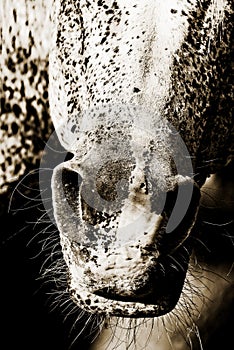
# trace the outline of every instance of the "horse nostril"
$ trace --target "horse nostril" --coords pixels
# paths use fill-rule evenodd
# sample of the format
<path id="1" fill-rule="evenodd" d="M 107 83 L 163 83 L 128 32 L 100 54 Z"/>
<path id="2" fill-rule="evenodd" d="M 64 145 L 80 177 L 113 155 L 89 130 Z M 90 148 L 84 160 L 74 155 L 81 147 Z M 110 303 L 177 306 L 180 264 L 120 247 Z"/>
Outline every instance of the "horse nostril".
<path id="1" fill-rule="evenodd" d="M 167 225 L 163 232 L 160 235 L 160 239 L 158 242 L 160 252 L 164 254 L 168 253 L 170 251 L 175 250 L 178 246 L 182 244 L 189 235 L 192 228 L 195 222 L 196 216 L 198 209 L 200 198 L 200 192 L 199 188 L 196 184 L 186 183 L 178 185 L 175 191 L 170 191 L 167 193 L 165 205 L 162 214 L 167 220 Z M 182 193 L 181 197 L 183 201 L 183 199 L 187 194 L 190 195 L 191 189 L 191 185 L 193 186 L 192 191 L 192 195 L 186 209 L 182 206 L 185 204 L 178 200 L 178 192 L 181 191 Z M 183 215 L 178 223 L 174 221 L 175 219 L 171 217 L 176 215 L 179 216 L 182 211 Z"/>
<path id="2" fill-rule="evenodd" d="M 67 168 L 63 168 L 62 171 L 62 176 L 61 178 L 62 182 L 62 186 L 64 193 L 64 195 L 67 201 L 73 212 L 77 213 L 78 208 L 79 192 L 82 181 L 82 178 L 80 174 L 75 171 L 71 170 Z"/>
<path id="3" fill-rule="evenodd" d="M 79 173 L 67 168 L 62 168 L 62 186 L 65 198 L 68 204 L 72 211 L 77 217 L 81 216 L 84 221 L 88 224 L 94 226 L 98 224 L 107 219 L 108 214 L 100 212 L 96 208 L 98 199 L 97 193 L 92 190 L 93 183 L 83 185 L 83 179 Z"/>

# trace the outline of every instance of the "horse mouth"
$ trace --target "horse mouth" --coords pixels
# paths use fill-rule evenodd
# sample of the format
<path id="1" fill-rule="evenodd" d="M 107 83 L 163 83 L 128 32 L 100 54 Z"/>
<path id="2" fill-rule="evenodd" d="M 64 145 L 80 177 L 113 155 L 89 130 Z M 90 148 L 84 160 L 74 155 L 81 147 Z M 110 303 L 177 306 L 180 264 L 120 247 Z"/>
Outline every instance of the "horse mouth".
<path id="1" fill-rule="evenodd" d="M 155 266 L 151 266 L 145 269 L 137 276 L 132 277 L 132 275 L 128 276 L 135 288 L 128 290 L 124 289 L 119 292 L 115 288 L 111 286 L 96 290 L 94 294 L 121 301 L 142 302 L 146 304 L 157 304 L 159 299 L 167 299 L 173 287 L 173 294 L 177 295 L 176 290 L 180 291 L 187 271 L 188 261 L 181 253 L 176 252 L 176 254 L 170 255 L 163 258 L 159 258 L 155 264 Z"/>
<path id="2" fill-rule="evenodd" d="M 88 201 L 82 195 L 82 186 L 74 186 L 79 183 L 76 172 L 62 169 L 62 176 L 64 192 L 57 191 L 55 201 L 59 203 L 56 208 L 56 215 L 60 224 L 61 236 L 61 243 L 65 260 L 68 266 L 70 291 L 71 296 L 78 306 L 91 313 L 124 317 L 158 317 L 166 314 L 174 309 L 182 293 L 192 249 L 191 242 L 192 229 L 196 218 L 200 197 L 199 187 L 187 177 L 176 177 L 175 187 L 165 193 L 165 203 L 161 213 L 156 211 L 153 201 L 148 200 L 147 205 L 151 204 L 150 212 L 143 209 L 132 224 L 121 227 L 113 224 L 119 223 L 122 218 L 110 217 L 104 213 L 93 210 Z M 189 198 L 187 210 L 178 224 L 169 226 L 176 208 L 179 215 L 180 203 Z M 121 240 L 127 232 L 126 226 L 131 233 L 137 230 L 142 234 L 133 239 Z M 105 231 L 111 225 L 115 225 L 113 230 L 116 240 L 112 240 L 112 231 Z M 59 169 L 54 179 L 55 183 L 60 179 Z M 141 225 L 139 230 L 136 224 L 139 216 Z M 126 214 L 122 209 L 121 214 L 126 220 Z M 81 226 L 83 235 L 76 229 Z M 130 203 L 129 195 L 126 204 Z M 148 193 L 143 193 L 146 198 Z M 66 217 L 70 218 L 69 223 Z"/>
<path id="3" fill-rule="evenodd" d="M 104 314 L 112 316 L 133 317 L 157 317 L 165 315 L 174 309 L 181 295 L 188 267 L 191 251 L 189 239 L 174 252 L 158 259 L 152 264 L 146 268 L 140 274 L 140 268 L 138 276 L 133 277 L 130 273 L 121 275 L 121 271 L 113 270 L 113 278 L 112 284 L 108 276 L 108 286 L 106 281 L 101 280 L 94 274 L 89 275 L 89 287 L 76 289 L 71 286 L 72 296 L 79 305 L 86 310 L 92 313 Z M 129 288 L 126 288 L 127 284 Z"/>

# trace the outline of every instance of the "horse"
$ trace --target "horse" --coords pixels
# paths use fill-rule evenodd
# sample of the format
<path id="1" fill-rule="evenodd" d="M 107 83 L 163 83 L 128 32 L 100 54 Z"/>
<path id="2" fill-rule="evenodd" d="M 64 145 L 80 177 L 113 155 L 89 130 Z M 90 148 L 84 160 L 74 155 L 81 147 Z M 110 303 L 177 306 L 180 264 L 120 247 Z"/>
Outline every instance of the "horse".
<path id="1" fill-rule="evenodd" d="M 55 222 L 58 227 L 63 257 L 67 267 L 69 294 L 76 305 L 90 314 L 113 320 L 121 328 L 134 328 L 130 343 L 137 343 L 135 331 L 141 326 L 161 330 L 157 320 L 161 320 L 182 317 L 185 321 L 191 308 L 196 315 L 203 293 L 198 292 L 207 276 L 194 257 L 194 247 L 201 239 L 199 222 L 201 206 L 210 176 L 231 168 L 233 156 L 232 86 L 230 78 L 232 49 L 231 40 L 233 6 L 230 1 L 185 1 L 173 3 L 168 0 L 163 2 L 137 1 L 92 1 L 56 0 L 46 5 L 52 8 L 51 35 L 47 49 L 49 53 L 49 93 L 50 115 L 61 145 L 73 156 L 68 160 L 64 159 L 54 170 L 52 181 L 52 198 Z M 187 329 L 187 320 L 181 327 Z M 12 18 L 16 23 L 16 10 Z M 166 337 L 170 338 L 170 332 L 166 331 Z M 201 281 L 199 285 L 197 272 Z"/>

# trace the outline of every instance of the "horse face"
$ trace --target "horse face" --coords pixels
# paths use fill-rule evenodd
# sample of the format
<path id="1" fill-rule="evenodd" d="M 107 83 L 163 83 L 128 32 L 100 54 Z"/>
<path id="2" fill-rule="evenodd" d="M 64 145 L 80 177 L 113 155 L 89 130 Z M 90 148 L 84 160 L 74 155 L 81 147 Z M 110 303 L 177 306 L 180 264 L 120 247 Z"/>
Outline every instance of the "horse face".
<path id="1" fill-rule="evenodd" d="M 218 157 L 225 148 L 224 135 L 231 124 L 230 114 L 225 116 L 226 125 L 222 120 L 222 104 L 217 102 L 222 96 L 222 101 L 230 95 L 230 85 L 227 84 L 225 97 L 219 86 L 226 86 L 226 75 L 219 71 L 218 65 L 225 52 L 225 68 L 229 52 L 227 35 L 221 43 L 219 30 L 222 22 L 224 32 L 228 33 L 229 23 L 227 19 L 228 2 L 192 1 L 145 1 L 94 1 L 90 2 L 69 0 L 55 2 L 53 44 L 50 59 L 50 99 L 52 118 L 62 145 L 75 155 L 71 160 L 60 165 L 54 171 L 52 187 L 55 218 L 59 229 L 64 258 L 68 266 L 70 292 L 77 304 L 89 311 L 124 316 L 159 316 L 172 310 L 180 297 L 184 282 L 191 252 L 190 238 L 198 209 L 200 195 L 199 188 L 211 168 L 200 171 L 196 178 L 197 182 L 193 179 L 205 158 L 218 159 L 218 163 L 225 163 L 227 155 Z M 212 116 L 216 121 L 212 130 L 207 130 Z M 217 136 L 217 130 L 221 131 L 221 136 Z"/>

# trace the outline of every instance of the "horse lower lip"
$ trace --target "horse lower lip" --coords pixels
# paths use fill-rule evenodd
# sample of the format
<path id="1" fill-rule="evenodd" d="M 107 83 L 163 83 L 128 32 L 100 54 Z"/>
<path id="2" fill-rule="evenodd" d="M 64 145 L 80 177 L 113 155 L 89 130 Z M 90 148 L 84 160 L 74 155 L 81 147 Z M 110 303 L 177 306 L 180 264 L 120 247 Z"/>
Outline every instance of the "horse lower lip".
<path id="1" fill-rule="evenodd" d="M 100 289 L 95 291 L 94 294 L 102 297 L 106 299 L 118 301 L 126 303 L 142 303 L 146 305 L 161 305 L 163 304 L 165 308 L 165 312 L 161 313 L 167 313 L 173 309 L 177 303 L 179 299 L 183 286 L 185 276 L 186 272 L 180 272 L 177 276 L 177 280 L 172 282 L 173 281 L 168 281 L 168 284 L 164 283 L 163 282 L 163 286 L 154 287 L 149 291 L 147 291 L 147 287 L 142 289 L 140 294 L 130 295 L 123 295 L 119 294 L 113 290 L 111 291 L 107 288 Z M 157 282 L 160 284 L 160 281 Z"/>
<path id="2" fill-rule="evenodd" d="M 154 274 L 152 269 L 151 280 L 146 283 L 142 290 L 136 293 L 136 298 L 123 296 L 116 290 L 108 288 L 111 280 L 103 283 L 97 280 L 97 275 L 95 280 L 90 281 L 90 284 L 85 284 L 76 279 L 69 279 L 71 297 L 77 305 L 86 311 L 104 316 L 129 317 L 137 318 L 144 317 L 157 317 L 165 315 L 174 309 L 180 297 L 183 287 L 186 275 L 192 247 L 189 237 L 182 245 L 174 251 L 162 257 L 158 258 L 158 265 L 162 266 L 161 275 Z M 148 294 L 145 288 L 149 288 L 150 281 L 152 288 Z M 118 275 L 118 279 L 121 280 L 121 275 Z M 135 288 L 134 293 L 138 291 Z"/>
<path id="3" fill-rule="evenodd" d="M 149 278 L 137 291 L 136 289 L 128 293 L 119 293 L 117 289 L 108 287 L 98 288 L 93 292 L 95 295 L 100 296 L 106 299 L 127 303 L 141 303 L 147 305 L 158 305 L 160 310 L 160 315 L 166 314 L 174 308 L 178 301 L 181 294 L 187 270 L 189 259 L 189 255 L 185 257 L 182 253 L 184 247 L 180 247 L 173 255 L 168 255 L 161 259 L 159 266 L 163 266 L 164 271 L 160 271 L 156 266 L 149 274 Z"/>

